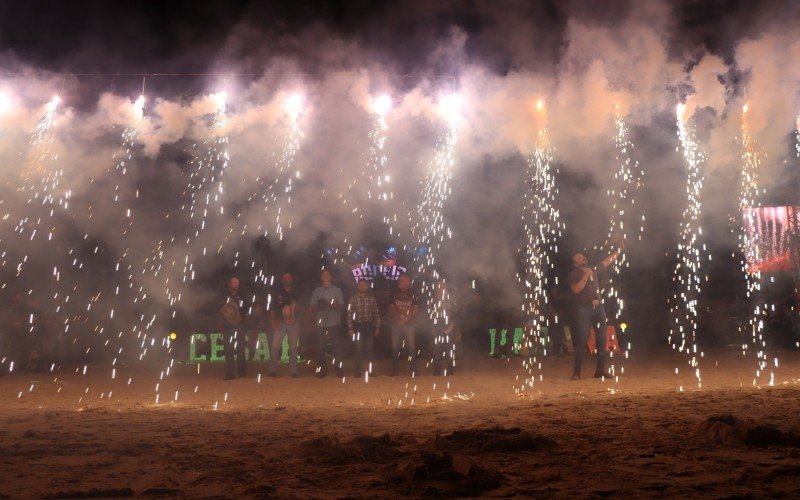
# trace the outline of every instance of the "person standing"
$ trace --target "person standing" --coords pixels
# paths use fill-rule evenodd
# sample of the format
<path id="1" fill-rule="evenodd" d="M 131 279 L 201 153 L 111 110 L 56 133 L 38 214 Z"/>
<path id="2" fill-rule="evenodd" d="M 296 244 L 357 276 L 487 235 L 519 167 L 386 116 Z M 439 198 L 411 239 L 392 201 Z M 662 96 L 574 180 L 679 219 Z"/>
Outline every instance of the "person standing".
<path id="1" fill-rule="evenodd" d="M 590 267 L 588 260 L 583 253 L 577 252 L 572 257 L 574 268 L 566 279 L 574 296 L 575 304 L 575 331 L 573 337 L 575 356 L 572 380 L 581 379 L 581 368 L 591 327 L 594 327 L 597 350 L 597 363 L 594 378 L 611 376 L 605 371 L 606 348 L 606 328 L 607 322 L 604 308 L 599 293 L 598 274 L 602 273 L 618 256 L 618 252 L 611 254 L 594 267 Z"/>
<path id="2" fill-rule="evenodd" d="M 355 377 L 362 377 L 362 360 L 366 358 L 369 376 L 376 377 L 373 362 L 373 349 L 374 337 L 380 336 L 380 315 L 376 299 L 373 294 L 369 292 L 369 282 L 362 278 L 358 283 L 358 292 L 351 297 L 348 306 L 347 318 L 348 332 L 355 345 Z"/>
<path id="3" fill-rule="evenodd" d="M 238 277 L 231 277 L 228 281 L 223 304 L 220 310 L 221 315 L 222 331 L 224 339 L 225 369 L 225 380 L 235 379 L 238 371 L 238 377 L 246 377 L 245 338 L 245 331 L 243 323 L 247 313 L 244 299 L 241 298 L 239 291 L 240 284 Z"/>
<path id="4" fill-rule="evenodd" d="M 273 332 L 277 332 L 281 322 L 283 321 L 282 313 L 285 306 L 291 306 L 293 310 L 293 316 L 296 316 L 297 293 L 294 286 L 292 274 L 287 272 L 282 275 L 280 286 L 272 292 L 268 305 L 268 309 L 270 313 L 270 321 Z"/>
<path id="5" fill-rule="evenodd" d="M 294 313 L 295 309 L 290 305 L 285 305 L 282 310 L 282 320 L 278 328 L 274 333 L 272 340 L 269 364 L 269 377 L 277 377 L 277 367 L 281 354 L 281 348 L 283 339 L 288 337 L 289 347 L 289 359 L 290 373 L 292 378 L 298 378 L 298 366 L 299 327 Z"/>
<path id="6" fill-rule="evenodd" d="M 343 308 L 343 294 L 339 287 L 332 285 L 332 277 L 330 271 L 324 270 L 320 274 L 321 286 L 315 288 L 311 295 L 310 304 L 312 308 L 316 313 L 316 332 L 318 348 L 318 377 L 325 378 L 327 371 L 327 345 L 329 341 L 332 348 L 334 366 L 338 378 L 343 376 L 342 362 L 341 335 L 340 329 L 341 321 L 341 312 Z"/>
<path id="7" fill-rule="evenodd" d="M 416 323 L 419 312 L 419 303 L 417 297 L 410 288 L 411 280 L 407 274 L 403 274 L 398 278 L 397 289 L 392 296 L 389 308 L 390 315 L 392 319 L 392 332 L 391 336 L 392 354 L 392 376 L 397 376 L 399 369 L 399 357 L 404 346 L 407 349 L 411 363 L 412 374 L 416 374 Z"/>

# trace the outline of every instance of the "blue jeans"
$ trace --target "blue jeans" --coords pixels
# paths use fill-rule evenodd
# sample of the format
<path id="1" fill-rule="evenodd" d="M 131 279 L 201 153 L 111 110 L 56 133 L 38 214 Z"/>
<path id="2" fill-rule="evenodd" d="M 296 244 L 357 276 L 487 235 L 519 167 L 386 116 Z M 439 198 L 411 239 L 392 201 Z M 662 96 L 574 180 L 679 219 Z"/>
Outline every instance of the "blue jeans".
<path id="1" fill-rule="evenodd" d="M 596 373 L 604 373 L 606 353 L 606 330 L 607 322 L 604 309 L 602 303 L 596 307 L 579 305 L 575 310 L 575 324 L 576 330 L 573 334 L 573 341 L 575 354 L 574 369 L 574 374 L 580 374 L 581 367 L 586 351 L 586 345 L 588 341 L 590 332 L 590 328 L 594 327 L 597 353 L 597 362 Z"/>

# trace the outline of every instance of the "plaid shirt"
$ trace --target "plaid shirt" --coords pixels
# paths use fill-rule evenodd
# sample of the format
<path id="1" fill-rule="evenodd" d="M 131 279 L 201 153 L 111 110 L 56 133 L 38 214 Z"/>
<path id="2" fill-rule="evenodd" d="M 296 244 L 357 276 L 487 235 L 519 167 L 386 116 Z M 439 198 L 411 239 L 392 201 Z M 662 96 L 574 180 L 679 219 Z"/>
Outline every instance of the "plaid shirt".
<path id="1" fill-rule="evenodd" d="M 349 300 L 347 319 L 348 325 L 348 329 L 353 330 L 353 322 L 368 322 L 373 321 L 375 328 L 380 328 L 380 316 L 376 300 L 373 295 L 368 293 L 363 296 L 358 292 Z"/>

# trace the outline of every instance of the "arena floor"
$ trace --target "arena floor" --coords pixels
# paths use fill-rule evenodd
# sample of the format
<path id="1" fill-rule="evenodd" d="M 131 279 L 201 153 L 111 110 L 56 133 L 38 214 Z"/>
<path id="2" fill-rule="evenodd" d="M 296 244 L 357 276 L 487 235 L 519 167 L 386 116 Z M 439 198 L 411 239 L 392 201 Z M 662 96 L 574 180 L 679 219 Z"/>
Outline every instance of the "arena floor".
<path id="1" fill-rule="evenodd" d="M 445 495 L 490 496 L 687 496 L 800 495 L 800 352 L 780 352 L 774 387 L 753 387 L 755 360 L 732 351 L 705 353 L 701 361 L 702 389 L 685 359 L 673 353 L 633 353 L 618 380 L 569 380 L 572 358 L 547 358 L 534 390 L 515 392 L 523 372 L 520 359 L 464 359 L 455 377 L 433 377 L 427 368 L 418 378 L 381 376 L 370 379 L 315 379 L 309 366 L 303 366 L 300 379 L 258 377 L 264 365 L 251 365 L 251 377 L 223 382 L 221 366 L 173 366 L 168 376 L 139 366 L 115 368 L 100 364 L 43 373 L 17 373 L 0 376 L 0 497 L 111 497 L 141 495 L 160 497 L 371 497 Z"/>

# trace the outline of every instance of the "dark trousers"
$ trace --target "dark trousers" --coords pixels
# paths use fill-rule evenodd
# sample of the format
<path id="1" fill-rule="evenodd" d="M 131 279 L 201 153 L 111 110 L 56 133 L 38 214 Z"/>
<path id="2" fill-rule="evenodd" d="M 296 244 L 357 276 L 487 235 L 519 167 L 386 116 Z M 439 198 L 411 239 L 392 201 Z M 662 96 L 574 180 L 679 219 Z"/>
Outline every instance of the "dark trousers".
<path id="1" fill-rule="evenodd" d="M 317 360 L 320 372 L 323 375 L 327 373 L 327 345 L 330 341 L 333 357 L 333 361 L 337 376 L 341 376 L 342 372 L 342 356 L 340 327 L 337 325 L 328 327 L 320 326 L 316 326 L 317 346 Z"/>
<path id="2" fill-rule="evenodd" d="M 238 377 L 245 377 L 246 364 L 245 349 L 246 348 L 245 335 L 243 329 L 237 329 L 232 327 L 225 329 L 224 336 L 224 350 L 226 370 L 225 378 L 235 378 L 237 375 L 236 371 L 238 370 Z"/>
<path id="3" fill-rule="evenodd" d="M 436 375 L 440 374 L 443 367 L 447 375 L 453 375 L 455 367 L 455 327 L 448 333 L 439 329 L 435 329 L 431 348 L 432 347 L 434 371 Z"/>
<path id="4" fill-rule="evenodd" d="M 404 324 L 397 324 L 393 325 L 391 337 L 392 353 L 392 369 L 395 374 L 398 370 L 401 352 L 404 346 L 408 352 L 409 357 L 411 361 L 411 371 L 416 373 L 416 361 L 417 357 L 416 346 L 416 329 L 413 323 L 409 322 Z"/>
<path id="5" fill-rule="evenodd" d="M 564 325 L 559 323 L 554 323 L 549 326 L 548 332 L 552 345 L 552 349 L 557 356 L 564 356 L 568 351 L 568 347 L 564 330 Z"/>
<path id="6" fill-rule="evenodd" d="M 374 373 L 374 367 L 372 366 L 373 356 L 374 332 L 374 322 L 353 322 L 353 340 L 355 347 L 355 374 L 360 377 L 362 373 L 362 360 L 366 359 L 368 369 L 371 375 Z"/>
<path id="7" fill-rule="evenodd" d="M 596 373 L 603 373 L 605 368 L 606 350 L 606 329 L 607 323 L 604 309 L 602 303 L 595 308 L 591 306 L 577 306 L 575 310 L 575 331 L 573 335 L 573 341 L 575 353 L 574 368 L 574 373 L 579 374 L 580 372 L 582 363 L 586 353 L 586 346 L 590 332 L 590 328 L 594 327 L 597 353 L 597 362 Z"/>

